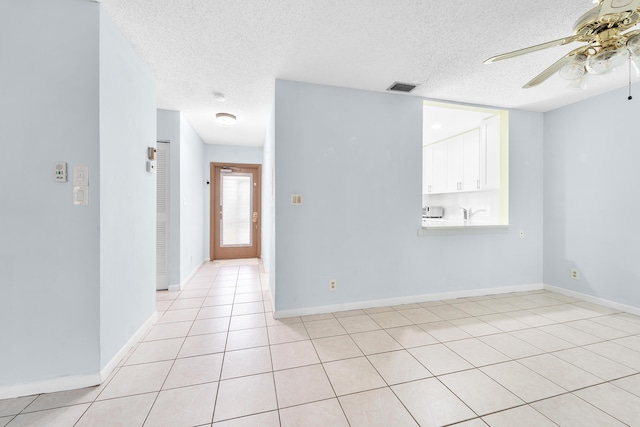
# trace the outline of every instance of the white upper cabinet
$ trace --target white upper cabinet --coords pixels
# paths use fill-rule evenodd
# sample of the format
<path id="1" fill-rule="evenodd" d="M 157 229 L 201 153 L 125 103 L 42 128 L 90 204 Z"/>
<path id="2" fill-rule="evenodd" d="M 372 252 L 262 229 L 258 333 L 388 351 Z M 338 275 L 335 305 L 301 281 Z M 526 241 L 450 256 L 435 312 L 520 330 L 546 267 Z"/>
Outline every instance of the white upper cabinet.
<path id="1" fill-rule="evenodd" d="M 428 145 L 430 146 L 423 147 L 423 185 L 422 183 L 423 191 L 422 189 L 423 194 L 428 194 L 433 192 L 433 145 Z"/>
<path id="2" fill-rule="evenodd" d="M 480 189 L 487 190 L 496 189 L 500 188 L 500 118 L 496 115 L 482 121 L 480 129 Z"/>
<path id="3" fill-rule="evenodd" d="M 463 191 L 476 191 L 481 189 L 482 182 L 480 174 L 484 170 L 481 166 L 482 157 L 481 152 L 482 145 L 480 139 L 485 132 L 478 129 L 473 130 L 449 139 L 423 147 L 423 194 L 444 193 L 449 193 Z"/>
<path id="4" fill-rule="evenodd" d="M 476 129 L 463 135 L 463 155 L 462 164 L 463 170 L 461 190 L 464 191 L 475 191 L 480 189 L 480 133 L 479 129 Z"/>
<path id="5" fill-rule="evenodd" d="M 438 144 L 446 144 L 447 150 L 447 169 L 446 192 L 454 192 L 461 191 L 463 187 L 463 180 L 464 168 L 463 163 L 464 141 L 464 137 L 461 135 L 450 139 Z"/>
<path id="6" fill-rule="evenodd" d="M 433 145 L 433 166 L 432 189 L 431 193 L 443 193 L 447 191 L 447 163 L 448 153 L 446 144 L 439 143 Z"/>
<path id="7" fill-rule="evenodd" d="M 495 190 L 500 188 L 500 116 L 494 115 L 482 121 L 480 127 L 451 138 L 423 147 L 423 194 L 452 193 L 463 191 L 468 192 L 484 190 Z"/>

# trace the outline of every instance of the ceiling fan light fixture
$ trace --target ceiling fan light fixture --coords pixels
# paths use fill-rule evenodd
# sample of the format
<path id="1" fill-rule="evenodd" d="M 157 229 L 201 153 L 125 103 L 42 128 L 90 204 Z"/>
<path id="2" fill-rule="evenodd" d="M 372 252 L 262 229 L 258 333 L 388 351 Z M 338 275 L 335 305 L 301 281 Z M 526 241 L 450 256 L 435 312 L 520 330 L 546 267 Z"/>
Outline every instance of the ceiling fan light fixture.
<path id="1" fill-rule="evenodd" d="M 589 58 L 586 65 L 588 72 L 595 74 L 605 74 L 612 71 L 617 67 L 625 63 L 629 56 L 629 51 L 626 49 L 612 49 L 610 50 L 604 50 Z"/>
<path id="2" fill-rule="evenodd" d="M 236 124 L 236 116 L 232 114 L 228 113 L 217 113 L 216 116 L 216 124 L 221 125 L 219 126 L 227 127 L 232 126 Z"/>
<path id="3" fill-rule="evenodd" d="M 592 75 L 588 73 L 585 73 L 582 77 L 578 78 L 579 79 L 572 80 L 568 86 L 569 87 L 567 88 L 584 90 L 588 88 L 590 80 Z"/>
<path id="4" fill-rule="evenodd" d="M 559 71 L 559 75 L 564 79 L 569 80 L 574 80 L 579 79 L 586 74 L 585 64 L 587 60 L 587 56 L 580 54 L 581 55 L 576 55 L 572 61 L 562 67 Z"/>

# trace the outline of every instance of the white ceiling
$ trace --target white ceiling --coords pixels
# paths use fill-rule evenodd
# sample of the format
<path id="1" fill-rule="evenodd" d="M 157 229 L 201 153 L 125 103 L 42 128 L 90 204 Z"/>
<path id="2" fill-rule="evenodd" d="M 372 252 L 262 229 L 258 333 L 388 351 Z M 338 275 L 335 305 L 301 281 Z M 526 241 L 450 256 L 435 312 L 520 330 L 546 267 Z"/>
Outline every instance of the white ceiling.
<path id="1" fill-rule="evenodd" d="M 443 107 L 436 105 L 425 105 L 423 108 L 423 145 L 428 145 L 465 132 L 470 130 L 479 128 L 483 120 L 495 114 L 495 112 L 482 111 Z"/>
<path id="2" fill-rule="evenodd" d="M 102 5 L 157 77 L 158 108 L 180 110 L 206 143 L 262 146 L 274 94 L 274 78 L 377 91 L 383 91 L 395 81 L 420 84 L 409 96 L 538 111 L 548 111 L 626 85 L 628 77 L 624 71 L 593 77 L 587 90 L 568 89 L 567 82 L 557 76 L 533 89 L 521 89 L 522 85 L 577 45 L 571 44 L 488 65 L 482 63 L 490 56 L 571 35 L 574 21 L 593 6 L 592 0 L 452 0 L 446 1 L 424 0 L 101 0 Z M 215 126 L 214 116 L 218 112 L 237 114 L 238 124 L 230 128 Z M 223 92 L 228 100 L 222 103 L 214 100 L 212 92 Z"/>

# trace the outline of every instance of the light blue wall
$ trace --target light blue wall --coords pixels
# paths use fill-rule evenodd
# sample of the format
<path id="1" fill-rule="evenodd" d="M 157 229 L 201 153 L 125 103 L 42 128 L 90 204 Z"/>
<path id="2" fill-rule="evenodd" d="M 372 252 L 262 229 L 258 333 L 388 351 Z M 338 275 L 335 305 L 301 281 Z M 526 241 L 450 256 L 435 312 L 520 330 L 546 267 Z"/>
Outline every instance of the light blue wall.
<path id="1" fill-rule="evenodd" d="M 275 191 L 276 311 L 407 296 L 537 283 L 542 280 L 542 148 L 543 126 L 542 114 L 517 111 L 510 112 L 510 213 L 511 229 L 484 234 L 417 237 L 417 231 L 421 224 L 422 99 L 412 97 L 308 84 L 277 80 L 275 95 Z M 291 206 L 290 195 L 303 194 L 303 206 Z M 329 279 L 336 279 L 338 289 L 334 292 L 328 291 Z M 524 229 L 526 238 L 519 238 L 519 229 Z"/>
<path id="2" fill-rule="evenodd" d="M 0 125 L 3 140 L 1 158 L 7 159 L 1 173 L 0 247 L 0 280 L 4 297 L 0 299 L 0 342 L 6 344 L 0 354 L 0 388 L 77 376 L 90 382 L 155 311 L 155 229 L 152 225 L 155 217 L 155 180 L 145 172 L 146 147 L 155 144 L 155 80 L 96 2 L 69 0 L 29 0 L 0 3 L 0 55 L 4 60 L 0 72 Z M 89 206 L 73 206 L 73 166 L 89 166 Z M 54 183 L 53 166 L 57 160 L 68 163 L 68 183 Z"/>
<path id="3" fill-rule="evenodd" d="M 544 171 L 544 281 L 548 284 L 640 308 L 640 246 L 638 246 L 640 198 L 637 186 L 640 181 L 640 169 L 637 162 L 640 157 L 640 145 L 635 125 L 640 115 L 640 106 L 638 98 L 628 101 L 626 88 L 607 93 L 545 114 Z M 570 279 L 570 269 L 579 269 L 580 280 Z M 637 93 L 640 85 L 634 85 L 633 91 Z"/>
<path id="4" fill-rule="evenodd" d="M 146 171 L 148 148 L 156 146 L 156 107 L 155 78 L 137 55 L 106 13 L 102 11 L 100 15 L 100 246 L 100 340 L 101 368 L 106 365 L 155 311 L 156 267 L 156 175 Z M 92 182 L 91 187 L 97 186 L 98 182 Z"/>
<path id="5" fill-rule="evenodd" d="M 203 250 L 204 230 L 204 210 L 203 193 L 206 187 L 200 169 L 203 156 L 204 144 L 202 140 L 181 113 L 180 116 L 180 211 L 180 280 L 182 281 L 190 275 L 201 264 L 205 257 Z"/>
<path id="6" fill-rule="evenodd" d="M 264 267 L 269 274 L 269 284 L 271 295 L 271 300 L 275 301 L 275 288 L 276 284 L 275 273 L 275 168 L 274 160 L 275 142 L 275 110 L 272 108 L 267 127 L 263 149 L 262 186 L 262 240 L 261 238 L 262 249 L 261 253 Z"/>
<path id="7" fill-rule="evenodd" d="M 96 373 L 99 366 L 99 226 L 100 191 L 99 167 L 98 32 L 99 4 L 90 2 L 34 0 L 0 1 L 0 135 L 0 155 L 3 165 L 0 169 L 0 314 L 0 387 L 72 375 Z M 72 183 L 54 183 L 54 165 L 55 161 L 67 161 L 70 172 L 74 166 L 89 166 L 92 179 L 89 206 L 77 207 L 72 204 Z"/>
<path id="8" fill-rule="evenodd" d="M 202 174 L 201 178 L 204 183 L 208 181 L 211 183 L 210 168 L 210 164 L 220 162 L 252 164 L 262 164 L 263 158 L 263 151 L 262 147 L 235 146 L 211 144 L 205 144 L 202 160 Z M 210 256 L 210 198 L 211 184 L 205 186 L 203 192 L 204 228 L 203 254 L 208 260 Z"/>
<path id="9" fill-rule="evenodd" d="M 251 164 L 261 164 L 263 159 L 263 147 L 237 146 L 211 144 L 205 144 L 204 153 L 204 165 L 205 177 L 209 177 L 209 163 L 214 162 L 244 163 Z"/>
<path id="10" fill-rule="evenodd" d="M 169 149 L 169 168 L 170 172 L 169 185 L 169 253 L 169 275 L 170 285 L 178 285 L 180 282 L 180 223 L 181 206 L 180 199 L 180 175 L 181 171 L 180 158 L 180 112 L 176 111 L 159 109 L 157 112 L 157 141 L 170 142 Z"/>

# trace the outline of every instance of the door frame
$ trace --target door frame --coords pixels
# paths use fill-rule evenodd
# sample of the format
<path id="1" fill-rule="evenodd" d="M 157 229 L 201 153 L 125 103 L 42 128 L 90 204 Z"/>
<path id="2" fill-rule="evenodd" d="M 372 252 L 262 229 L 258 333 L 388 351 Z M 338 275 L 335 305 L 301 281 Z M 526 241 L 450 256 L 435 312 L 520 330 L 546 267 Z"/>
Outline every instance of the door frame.
<path id="1" fill-rule="evenodd" d="M 216 190 L 220 188 L 220 174 L 215 171 L 226 167 L 227 168 L 249 170 L 255 171 L 255 185 L 253 191 L 254 212 L 258 213 L 257 227 L 253 236 L 256 246 L 256 257 L 261 259 L 261 222 L 262 216 L 261 207 L 261 180 L 262 176 L 260 164 L 229 163 L 211 162 L 210 165 L 210 233 L 210 261 L 216 260 L 215 247 L 215 232 L 216 226 L 220 221 L 220 210 L 216 207 L 220 206 L 220 192 Z"/>

